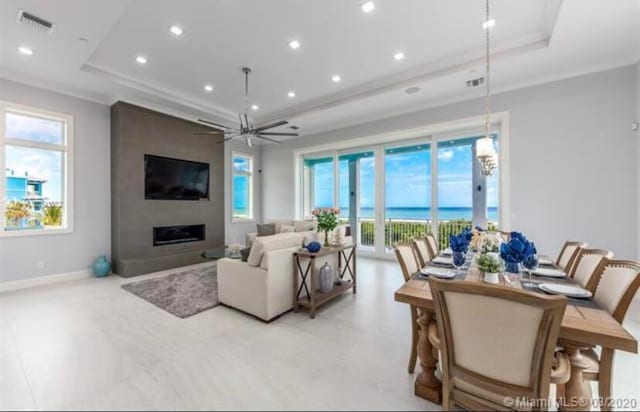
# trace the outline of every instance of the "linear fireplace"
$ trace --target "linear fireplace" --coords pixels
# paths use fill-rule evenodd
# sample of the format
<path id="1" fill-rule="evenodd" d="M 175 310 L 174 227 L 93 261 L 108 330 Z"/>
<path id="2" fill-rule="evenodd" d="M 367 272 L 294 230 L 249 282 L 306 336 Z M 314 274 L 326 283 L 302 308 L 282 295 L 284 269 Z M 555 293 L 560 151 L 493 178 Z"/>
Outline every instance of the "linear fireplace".
<path id="1" fill-rule="evenodd" d="M 157 227 L 153 228 L 153 246 L 160 246 L 172 244 L 193 242 L 205 240 L 205 225 L 183 225 L 179 226 Z"/>

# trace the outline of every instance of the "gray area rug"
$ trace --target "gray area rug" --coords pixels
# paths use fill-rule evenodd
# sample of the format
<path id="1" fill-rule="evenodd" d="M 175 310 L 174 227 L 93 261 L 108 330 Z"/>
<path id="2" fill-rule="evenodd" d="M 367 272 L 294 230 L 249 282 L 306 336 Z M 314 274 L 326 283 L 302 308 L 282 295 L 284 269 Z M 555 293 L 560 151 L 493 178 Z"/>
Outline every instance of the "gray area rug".
<path id="1" fill-rule="evenodd" d="M 186 318 L 219 305 L 218 294 L 217 271 L 216 265 L 186 270 L 160 277 L 129 283 L 122 285 L 123 289 L 135 295 L 180 318 Z"/>

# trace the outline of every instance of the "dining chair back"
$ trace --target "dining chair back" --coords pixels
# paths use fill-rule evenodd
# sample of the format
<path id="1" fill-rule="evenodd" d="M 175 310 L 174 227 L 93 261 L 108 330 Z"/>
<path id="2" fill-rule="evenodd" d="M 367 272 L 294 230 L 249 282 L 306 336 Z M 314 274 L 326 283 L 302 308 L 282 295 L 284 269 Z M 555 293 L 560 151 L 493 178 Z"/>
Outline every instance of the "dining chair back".
<path id="1" fill-rule="evenodd" d="M 599 269 L 595 276 L 597 280 L 597 286 L 595 291 L 594 300 L 610 313 L 618 322 L 622 323 L 628 311 L 631 302 L 640 286 L 640 264 L 635 262 L 618 260 L 607 260 Z M 589 366 L 583 370 L 583 378 L 587 381 L 598 381 L 598 397 L 601 401 L 600 411 L 611 411 L 612 401 L 611 395 L 613 372 L 613 365 L 615 350 L 603 346 L 598 353 L 594 348 L 589 348 L 581 353 L 584 359 Z"/>
<path id="2" fill-rule="evenodd" d="M 432 260 L 433 256 L 428 245 L 428 240 L 425 238 L 414 238 L 412 242 L 418 262 L 420 267 L 424 267 L 428 262 Z"/>
<path id="3" fill-rule="evenodd" d="M 611 251 L 603 249 L 580 249 L 573 265 L 572 270 L 569 275 L 578 283 L 583 287 L 593 293 L 595 292 L 598 281 L 596 274 L 600 272 L 602 268 L 606 263 L 606 260 L 613 258 L 613 254 Z"/>
<path id="4" fill-rule="evenodd" d="M 433 234 L 429 233 L 425 235 L 425 239 L 427 240 L 427 244 L 429 248 L 431 256 L 434 257 L 438 256 L 439 252 L 439 248 L 437 240 Z"/>
<path id="5" fill-rule="evenodd" d="M 595 292 L 594 299 L 614 317 L 618 322 L 622 323 L 625 317 L 631 302 L 637 291 L 640 286 L 640 263 L 630 261 L 614 260 L 607 259 L 597 275 L 597 286 Z"/>
<path id="6" fill-rule="evenodd" d="M 400 265 L 405 282 L 409 281 L 414 274 L 420 269 L 412 243 L 400 243 L 393 246 L 395 254 Z M 417 362 L 417 348 L 419 336 L 418 321 L 418 314 L 416 306 L 410 305 L 412 339 L 411 340 L 410 357 L 407 370 L 411 374 L 415 371 L 415 367 Z"/>
<path id="7" fill-rule="evenodd" d="M 471 410 L 501 410 L 516 406 L 507 402 L 514 399 L 544 400 L 548 399 L 554 353 L 567 301 L 565 297 L 539 295 L 506 287 L 467 282 L 453 282 L 429 278 L 430 288 L 434 302 L 441 347 L 443 410 L 452 410 L 455 404 Z"/>
<path id="8" fill-rule="evenodd" d="M 562 268 L 566 273 L 570 273 L 573 265 L 578 254 L 580 249 L 587 247 L 587 243 L 583 242 L 575 241 L 566 241 L 561 250 L 555 263 Z"/>

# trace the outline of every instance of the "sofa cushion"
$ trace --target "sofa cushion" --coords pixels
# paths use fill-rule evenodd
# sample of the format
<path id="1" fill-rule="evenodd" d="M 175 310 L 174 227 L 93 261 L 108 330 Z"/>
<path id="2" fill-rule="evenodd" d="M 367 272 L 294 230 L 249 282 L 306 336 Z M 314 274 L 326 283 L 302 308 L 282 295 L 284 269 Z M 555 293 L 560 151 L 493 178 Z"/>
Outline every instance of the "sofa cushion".
<path id="1" fill-rule="evenodd" d="M 294 227 L 295 227 L 295 231 L 298 232 L 302 232 L 315 231 L 317 226 L 317 222 L 313 221 L 297 220 L 292 222 Z"/>
<path id="2" fill-rule="evenodd" d="M 283 225 L 292 225 L 293 223 L 291 219 L 282 219 L 277 218 L 273 219 L 267 219 L 266 223 L 271 223 L 275 224 L 275 233 L 280 233 L 282 224 Z"/>
<path id="3" fill-rule="evenodd" d="M 295 226 L 291 225 L 281 225 L 281 228 L 279 233 L 292 233 L 296 231 L 295 228 Z"/>
<path id="4" fill-rule="evenodd" d="M 304 235 L 300 233 L 284 233 L 271 236 L 258 237 L 253 243 L 247 262 L 250 266 L 260 266 L 263 257 L 266 252 L 281 249 L 302 246 Z"/>
<path id="5" fill-rule="evenodd" d="M 274 223 L 269 223 L 271 224 L 257 224 L 257 236 L 259 237 L 275 235 L 276 233 L 276 227 Z"/>

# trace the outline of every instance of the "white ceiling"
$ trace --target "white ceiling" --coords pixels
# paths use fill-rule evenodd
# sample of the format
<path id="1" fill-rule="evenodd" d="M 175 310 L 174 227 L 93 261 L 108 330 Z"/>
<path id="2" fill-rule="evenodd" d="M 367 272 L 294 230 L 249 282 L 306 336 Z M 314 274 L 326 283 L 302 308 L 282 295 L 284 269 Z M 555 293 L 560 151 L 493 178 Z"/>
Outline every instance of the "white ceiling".
<path id="1" fill-rule="evenodd" d="M 482 76 L 484 2 L 464 0 L 374 0 L 377 9 L 368 15 L 360 11 L 358 0 L 87 0 L 4 0 L 0 6 L 0 76 L 108 103 L 120 99 L 190 118 L 204 117 L 230 125 L 244 106 L 241 66 L 251 66 L 250 102 L 259 104 L 260 110 L 251 112 L 257 123 L 286 118 L 309 134 L 454 101 L 480 96 L 483 90 L 466 88 L 466 79 Z M 518 0 L 491 0 L 492 16 L 497 21 L 492 33 L 493 72 L 492 84 L 497 91 L 510 89 L 637 62 L 640 57 L 640 0 Z M 15 22 L 20 8 L 56 23 L 53 34 L 46 34 Z M 29 58 L 16 52 L 18 47 L 24 45 L 34 48 L 35 54 Z M 184 35 L 176 37 L 167 32 L 172 23 L 184 28 Z M 410 96 L 403 92 L 408 86 L 420 86 L 421 92 Z M 396 51 L 403 51 L 407 57 L 399 63 L 392 58 Z M 144 67 L 135 62 L 136 55 L 144 55 L 149 61 Z M 303 45 L 294 51 L 286 44 L 295 38 Z M 343 82 L 332 83 L 331 75 L 340 73 Z M 204 92 L 204 84 L 213 84 L 214 93 Z M 296 98 L 286 97 L 289 90 L 295 90 Z"/>

